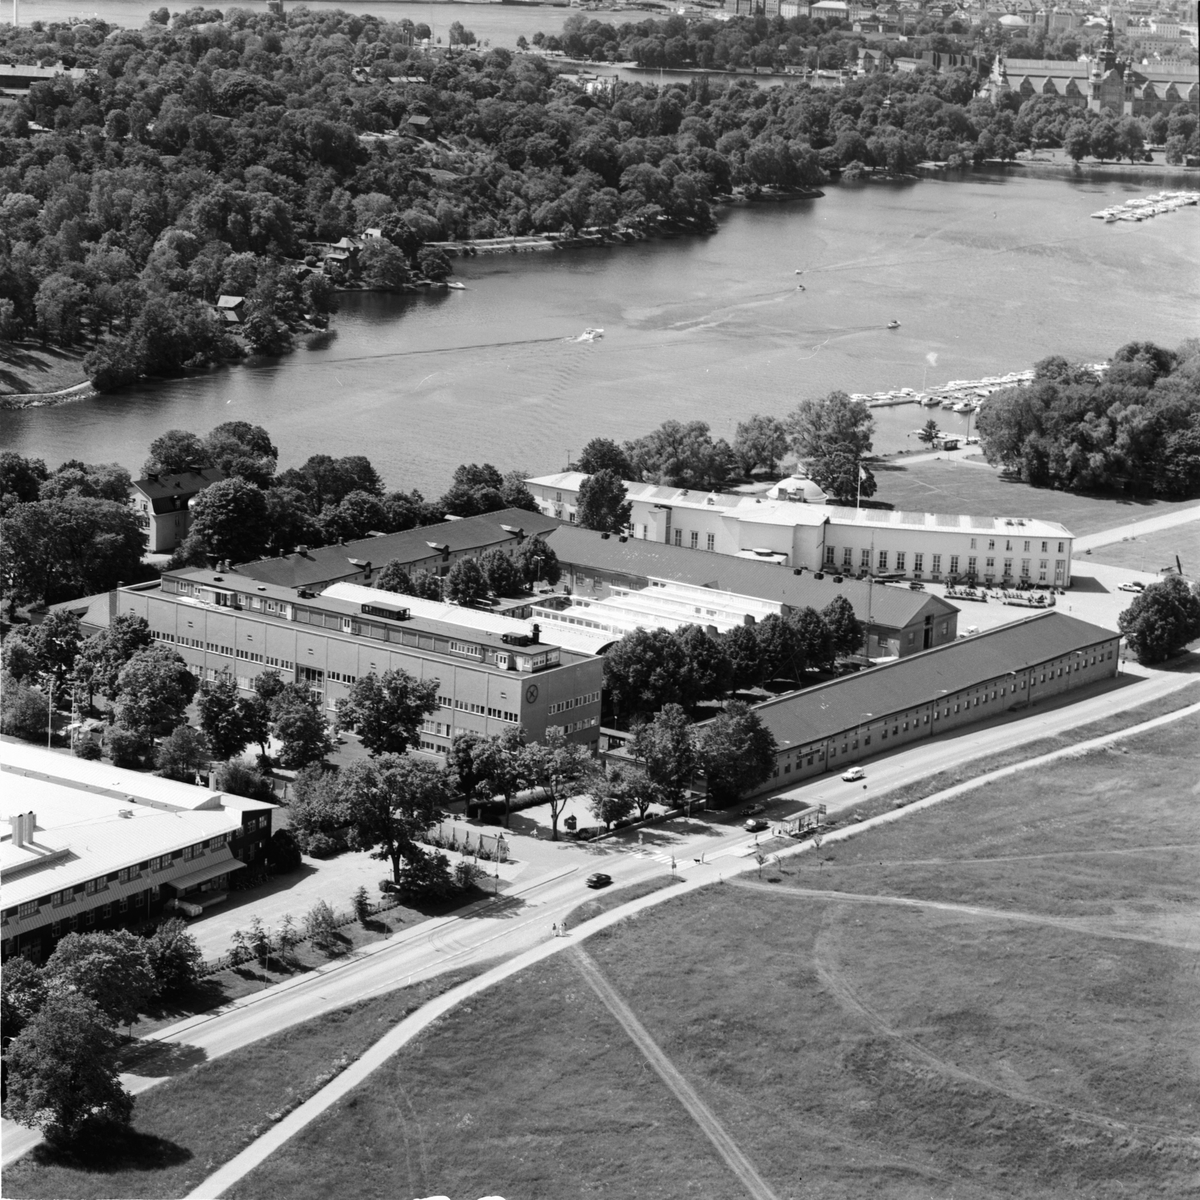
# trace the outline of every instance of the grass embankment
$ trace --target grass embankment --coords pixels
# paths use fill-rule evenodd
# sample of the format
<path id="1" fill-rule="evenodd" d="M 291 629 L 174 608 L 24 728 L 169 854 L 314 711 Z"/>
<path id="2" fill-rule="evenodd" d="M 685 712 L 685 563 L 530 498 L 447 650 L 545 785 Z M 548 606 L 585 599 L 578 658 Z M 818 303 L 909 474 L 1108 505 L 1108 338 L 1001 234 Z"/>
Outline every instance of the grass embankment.
<path id="1" fill-rule="evenodd" d="M 1091 562 L 1134 570 L 1155 573 L 1163 566 L 1174 567 L 1176 554 L 1181 558 L 1186 577 L 1193 580 L 1200 571 L 1200 522 L 1134 536 L 1075 556 L 1073 570 L 1082 568 Z"/>
<path id="2" fill-rule="evenodd" d="M 900 460 L 871 464 L 879 487 L 874 499 L 891 503 L 897 510 L 967 514 L 981 517 L 1022 516 L 1060 522 L 1077 535 L 1084 535 L 1195 505 L 1195 501 L 1172 502 L 1140 497 L 1086 495 L 1033 486 L 1002 477 L 999 472 L 951 460 L 933 460 L 910 464 Z"/>
<path id="3" fill-rule="evenodd" d="M 570 929 L 620 906 L 673 885 L 681 881 L 681 877 L 673 874 L 655 876 L 630 885 L 601 892 L 572 911 L 564 920 L 564 924 Z"/>
<path id="4" fill-rule="evenodd" d="M 961 766 L 935 773 L 912 783 L 885 790 L 858 805 L 852 810 L 854 815 L 868 818 L 890 809 L 908 804 L 1014 764 L 1025 762 L 1100 737 L 1127 729 L 1160 716 L 1178 711 L 1200 701 L 1200 680 L 1145 704 L 1076 728 L 965 762 Z M 828 827 L 834 828 L 846 822 L 851 814 L 847 813 L 834 818 Z M 769 843 L 772 850 L 792 844 L 790 840 L 776 840 Z"/>
<path id="5" fill-rule="evenodd" d="M 32 343 L 11 343 L 0 346 L 0 396 L 55 392 L 78 385 L 88 380 L 82 365 L 84 352 L 45 347 Z"/>
<path id="6" fill-rule="evenodd" d="M 198 1067 L 190 1067 L 187 1046 L 164 1045 L 155 1060 L 156 1070 L 176 1062 L 180 1074 L 136 1096 L 132 1128 L 126 1136 L 107 1136 L 100 1146 L 89 1149 L 86 1161 L 41 1145 L 4 1171 L 3 1188 L 6 1197 L 139 1197 L 145 1200 L 183 1196 L 337 1074 L 410 1012 L 477 973 L 477 969 L 464 969 L 323 1015 Z M 348 1194 L 336 1188 L 330 1195 Z"/>
<path id="7" fill-rule="evenodd" d="M 716 886 L 664 903 L 589 939 L 587 951 L 778 1196 L 1044 1200 L 1192 1194 L 1200 1149 L 1195 1136 L 1200 1100 L 1193 1064 L 1200 1049 L 1196 953 L 1167 944 L 1200 925 L 1200 869 L 1195 811 L 1200 721 L 1189 718 L 1094 754 L 991 785 L 950 808 L 936 808 L 789 864 L 775 887 Z M 563 955 L 482 994 L 422 1036 L 226 1195 L 251 1200 L 356 1195 L 515 1195 L 527 1200 L 596 1194 L 618 1197 L 740 1196 L 741 1190 Z M 1029 914 L 1062 913 L 1084 919 L 1064 924 L 802 894 L 800 888 L 924 896 Z"/>

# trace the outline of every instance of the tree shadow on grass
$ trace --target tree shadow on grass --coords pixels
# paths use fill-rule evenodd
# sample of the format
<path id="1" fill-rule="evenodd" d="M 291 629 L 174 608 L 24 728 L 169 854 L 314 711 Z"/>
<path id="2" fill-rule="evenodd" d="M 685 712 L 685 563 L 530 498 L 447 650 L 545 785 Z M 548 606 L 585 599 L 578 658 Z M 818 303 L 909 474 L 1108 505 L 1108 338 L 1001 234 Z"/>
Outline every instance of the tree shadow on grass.
<path id="1" fill-rule="evenodd" d="M 144 1011 L 144 1016 L 156 1021 L 166 1018 L 186 1019 L 187 1017 L 219 1008 L 229 1000 L 224 985 L 214 976 L 202 980 L 193 988 L 183 993 L 162 998 L 148 1005 Z"/>
<path id="2" fill-rule="evenodd" d="M 202 1048 L 186 1043 L 156 1042 L 142 1042 L 123 1051 L 120 1061 L 121 1071 L 149 1078 L 161 1078 L 181 1074 L 208 1061 L 207 1052 Z"/>
<path id="3" fill-rule="evenodd" d="M 166 1139 L 131 1128 L 110 1125 L 77 1139 L 68 1145 L 40 1144 L 31 1151 L 31 1157 L 38 1165 L 92 1173 L 113 1174 L 126 1171 L 156 1171 L 180 1165 L 193 1159 L 192 1151 Z"/>
<path id="4" fill-rule="evenodd" d="M 501 918 L 506 919 L 518 916 L 527 906 L 524 900 L 516 896 L 498 895 L 485 903 L 473 905 L 459 914 L 464 918 Z"/>

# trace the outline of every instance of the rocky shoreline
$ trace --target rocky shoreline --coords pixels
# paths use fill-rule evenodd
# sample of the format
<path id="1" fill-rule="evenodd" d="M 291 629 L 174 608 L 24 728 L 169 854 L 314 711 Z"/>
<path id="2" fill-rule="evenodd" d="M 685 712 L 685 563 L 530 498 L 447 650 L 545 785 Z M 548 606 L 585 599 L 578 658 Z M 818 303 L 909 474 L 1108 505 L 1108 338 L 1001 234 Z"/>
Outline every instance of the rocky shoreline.
<path id="1" fill-rule="evenodd" d="M 99 394 L 90 381 L 85 380 L 79 384 L 52 392 L 40 393 L 8 394 L 0 395 L 0 410 L 13 410 L 29 408 L 53 406 L 79 400 L 91 398 Z"/>

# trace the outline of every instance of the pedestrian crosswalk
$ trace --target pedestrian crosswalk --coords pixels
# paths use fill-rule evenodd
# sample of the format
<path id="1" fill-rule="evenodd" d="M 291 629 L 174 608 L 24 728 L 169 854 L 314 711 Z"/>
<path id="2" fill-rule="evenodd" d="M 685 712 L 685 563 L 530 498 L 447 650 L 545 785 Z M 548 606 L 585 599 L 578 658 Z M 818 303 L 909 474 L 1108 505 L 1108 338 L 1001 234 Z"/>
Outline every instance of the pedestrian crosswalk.
<path id="1" fill-rule="evenodd" d="M 635 852 L 633 856 L 654 861 L 672 867 L 676 870 L 686 870 L 701 864 L 698 858 L 676 855 L 668 853 L 641 850 Z"/>

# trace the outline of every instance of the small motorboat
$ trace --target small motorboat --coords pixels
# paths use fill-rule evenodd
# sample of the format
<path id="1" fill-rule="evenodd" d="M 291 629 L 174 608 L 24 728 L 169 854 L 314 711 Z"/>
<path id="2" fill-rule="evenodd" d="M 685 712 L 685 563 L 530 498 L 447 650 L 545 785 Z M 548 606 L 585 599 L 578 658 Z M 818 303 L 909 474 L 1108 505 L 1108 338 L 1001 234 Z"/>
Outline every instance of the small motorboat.
<path id="1" fill-rule="evenodd" d="M 887 329 L 896 329 L 900 327 L 900 321 L 894 320 L 889 321 L 887 325 Z"/>
<path id="2" fill-rule="evenodd" d="M 455 290 L 467 290 L 463 283 L 454 281 L 456 282 L 448 282 L 446 286 L 450 289 Z"/>
<path id="3" fill-rule="evenodd" d="M 580 341 L 594 341 L 603 337 L 604 333 L 604 329 L 600 328 L 586 328 L 577 340 Z"/>

